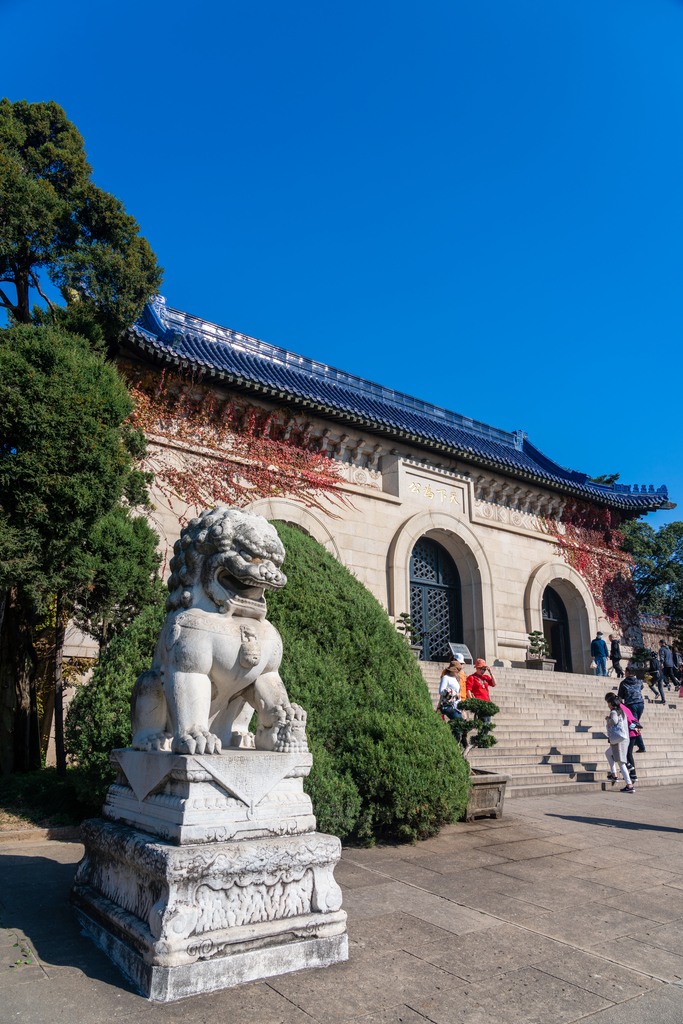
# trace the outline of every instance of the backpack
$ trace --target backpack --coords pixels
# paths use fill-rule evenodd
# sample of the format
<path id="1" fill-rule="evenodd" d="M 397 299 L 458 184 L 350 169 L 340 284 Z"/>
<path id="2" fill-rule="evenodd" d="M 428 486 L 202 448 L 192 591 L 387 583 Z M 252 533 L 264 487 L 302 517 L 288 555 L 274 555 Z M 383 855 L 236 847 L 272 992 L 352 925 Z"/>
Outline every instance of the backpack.
<path id="1" fill-rule="evenodd" d="M 447 688 L 440 696 L 439 702 L 437 706 L 437 711 L 452 710 L 455 706 L 459 699 L 459 693 Z"/>
<path id="2" fill-rule="evenodd" d="M 629 732 L 628 721 L 626 715 L 616 709 L 611 709 L 617 711 L 617 722 L 615 725 L 610 719 L 607 723 L 607 728 L 608 738 L 611 744 L 617 744 L 629 738 Z"/>

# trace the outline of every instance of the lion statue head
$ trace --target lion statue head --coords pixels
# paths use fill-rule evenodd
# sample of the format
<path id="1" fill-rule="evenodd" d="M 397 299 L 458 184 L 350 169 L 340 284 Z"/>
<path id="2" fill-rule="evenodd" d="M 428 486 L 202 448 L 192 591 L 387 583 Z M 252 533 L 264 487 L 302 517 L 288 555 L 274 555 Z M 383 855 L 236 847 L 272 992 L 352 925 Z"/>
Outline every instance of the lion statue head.
<path id="1" fill-rule="evenodd" d="M 196 602 L 195 586 L 201 586 L 220 611 L 226 611 L 230 600 L 243 599 L 264 603 L 264 590 L 278 591 L 288 580 L 280 568 L 285 556 L 285 550 L 273 526 L 262 516 L 242 509 L 231 507 L 219 507 L 203 512 L 182 529 L 180 539 L 174 544 L 174 555 L 170 563 L 171 575 L 168 581 L 169 595 L 166 602 L 167 611 L 192 607 Z"/>

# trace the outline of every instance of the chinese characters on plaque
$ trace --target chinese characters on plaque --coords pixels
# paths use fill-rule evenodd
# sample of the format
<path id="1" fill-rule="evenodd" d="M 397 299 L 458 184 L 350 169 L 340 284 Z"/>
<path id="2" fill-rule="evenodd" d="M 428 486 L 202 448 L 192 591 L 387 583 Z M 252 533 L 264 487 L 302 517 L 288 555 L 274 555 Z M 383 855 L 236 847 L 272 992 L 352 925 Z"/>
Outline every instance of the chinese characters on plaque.
<path id="1" fill-rule="evenodd" d="M 433 489 L 429 483 L 424 484 L 414 481 L 409 484 L 409 491 L 415 494 L 437 503 L 444 503 L 461 505 L 460 497 L 456 491 L 437 487 Z"/>

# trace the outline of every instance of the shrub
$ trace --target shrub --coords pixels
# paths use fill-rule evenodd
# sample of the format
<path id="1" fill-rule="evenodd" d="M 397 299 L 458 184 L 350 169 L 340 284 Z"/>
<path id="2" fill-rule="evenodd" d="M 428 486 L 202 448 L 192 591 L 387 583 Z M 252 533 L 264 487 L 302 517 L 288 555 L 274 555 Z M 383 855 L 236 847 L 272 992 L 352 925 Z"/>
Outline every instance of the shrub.
<path id="1" fill-rule="evenodd" d="M 111 749 L 129 746 L 132 740 L 130 717 L 130 695 L 137 676 L 149 667 L 165 615 L 163 602 L 145 609 L 119 634 L 113 639 L 96 667 L 89 683 L 80 687 L 70 703 L 65 726 L 65 740 L 67 752 L 77 764 L 74 783 L 79 799 L 98 811 L 104 800 L 108 786 L 114 781 L 116 773 L 108 761 Z"/>
<path id="2" fill-rule="evenodd" d="M 314 759 L 312 772 L 303 785 L 311 797 L 320 830 L 370 843 L 381 836 L 411 841 L 435 834 L 442 824 L 457 820 L 467 805 L 470 771 L 446 724 L 435 714 L 421 671 L 405 640 L 397 633 L 378 601 L 318 543 L 291 526 L 275 523 L 287 552 L 284 567 L 289 579 L 283 591 L 268 598 L 269 618 L 282 634 L 284 655 L 281 673 L 291 700 L 300 703 L 309 714 L 307 732 Z M 81 798 L 99 807 L 115 774 L 109 764 L 109 750 L 131 742 L 129 698 L 136 676 L 148 668 L 164 618 L 164 608 L 151 608 L 140 614 L 108 647 L 89 684 L 78 691 L 71 704 L 67 721 L 67 748 L 78 764 L 77 779 Z"/>
<path id="3" fill-rule="evenodd" d="M 290 525 L 274 523 L 287 551 L 284 567 L 289 583 L 280 593 L 269 596 L 269 618 L 282 634 L 284 651 L 281 673 L 291 699 L 301 704 L 309 713 L 308 732 L 315 761 L 305 787 L 311 796 L 320 829 L 370 842 L 381 836 L 409 840 L 434 835 L 442 824 L 456 820 L 467 804 L 469 769 L 446 724 L 435 713 L 421 671 L 406 641 L 395 630 L 380 603 L 318 543 Z M 334 810 L 318 798 L 326 792 L 338 794 Z M 327 752 L 327 759 L 319 757 L 321 749 Z"/>
<path id="4" fill-rule="evenodd" d="M 25 773 L 13 773 L 0 778 L 0 808 L 7 810 L 33 824 L 43 827 L 54 827 L 76 825 L 88 814 L 90 808 L 82 804 L 77 795 L 75 785 L 76 770 L 69 769 L 65 777 L 59 776 L 55 768 L 47 768 Z"/>
<path id="5" fill-rule="evenodd" d="M 492 735 L 495 725 L 491 722 L 485 720 L 499 713 L 499 707 L 489 700 L 483 700 L 476 698 L 467 698 L 459 703 L 459 709 L 474 714 L 474 720 L 454 719 L 449 722 L 452 733 L 458 738 L 464 749 L 466 759 L 473 748 L 487 748 L 496 744 L 498 740 Z M 472 738 L 468 734 L 476 729 L 476 734 Z"/>

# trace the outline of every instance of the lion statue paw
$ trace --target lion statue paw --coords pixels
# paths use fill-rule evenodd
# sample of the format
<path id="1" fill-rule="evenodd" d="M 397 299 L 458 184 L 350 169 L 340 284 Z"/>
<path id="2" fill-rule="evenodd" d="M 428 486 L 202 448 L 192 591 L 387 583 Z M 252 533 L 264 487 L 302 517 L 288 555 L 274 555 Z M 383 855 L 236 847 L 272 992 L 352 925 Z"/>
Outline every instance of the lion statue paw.
<path id="1" fill-rule="evenodd" d="M 170 752 L 173 737 L 170 732 L 149 730 L 144 730 L 136 734 L 133 739 L 132 744 L 133 749 L 145 751 L 157 751 Z"/>
<path id="2" fill-rule="evenodd" d="M 307 715 L 306 711 L 297 704 L 279 704 L 273 709 L 275 721 L 270 727 L 258 727 L 256 744 L 259 749 L 266 749 L 281 753 L 290 753 L 307 752 L 308 748 L 305 731 Z"/>
<path id="3" fill-rule="evenodd" d="M 180 754 L 217 754 L 221 752 L 222 745 L 220 739 L 210 731 L 194 725 L 184 733 L 173 738 L 172 749 L 173 753 Z"/>

